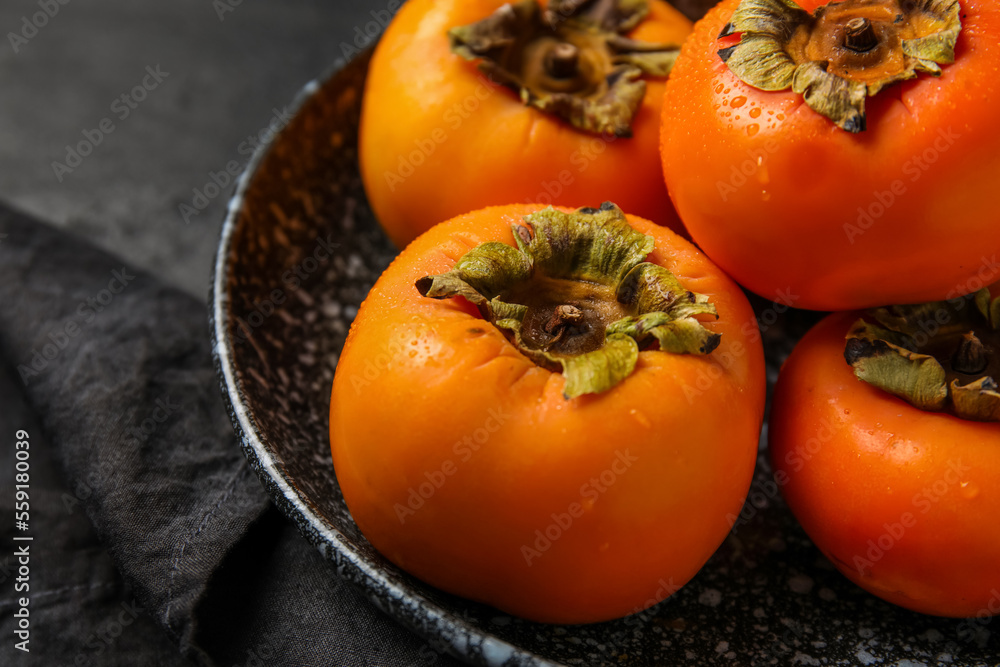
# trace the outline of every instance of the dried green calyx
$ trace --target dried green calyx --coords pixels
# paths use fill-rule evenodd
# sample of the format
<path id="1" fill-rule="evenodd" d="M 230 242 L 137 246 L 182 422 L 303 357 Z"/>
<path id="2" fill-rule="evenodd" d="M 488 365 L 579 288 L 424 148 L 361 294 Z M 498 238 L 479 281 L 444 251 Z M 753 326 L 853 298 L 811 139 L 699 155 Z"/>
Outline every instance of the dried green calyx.
<path id="1" fill-rule="evenodd" d="M 977 421 L 1000 421 L 1000 390 L 995 380 L 1000 374 L 1000 299 L 994 299 L 986 288 L 961 299 L 910 306 L 897 306 L 869 311 L 868 315 L 875 323 L 862 319 L 857 321 L 847 335 L 845 357 L 858 378 L 927 411 L 948 411 L 962 418 Z"/>
<path id="2" fill-rule="evenodd" d="M 708 330 L 695 318 L 701 315 L 718 316 L 706 296 L 687 291 L 669 270 L 644 260 L 654 247 L 653 238 L 634 231 L 619 208 L 607 202 L 599 209 L 581 209 L 571 215 L 549 208 L 524 217 L 524 222 L 512 225 L 517 248 L 500 242 L 487 242 L 466 253 L 448 273 L 423 278 L 415 285 L 423 296 L 439 299 L 461 296 L 477 306 L 484 319 L 497 326 L 522 353 L 541 367 L 562 372 L 566 379 L 564 394 L 567 399 L 611 389 L 633 373 L 641 349 L 658 344 L 660 351 L 679 354 L 710 354 L 719 344 L 721 336 Z"/>
<path id="3" fill-rule="evenodd" d="M 790 89 L 803 96 L 808 106 L 849 132 L 857 133 L 866 129 L 865 100 L 889 85 L 915 77 L 922 73 L 939 76 L 942 65 L 954 62 L 956 43 L 962 27 L 958 0 L 844 0 L 819 7 L 811 15 L 791 0 L 743 0 L 722 32 L 720 38 L 740 33 L 740 42 L 719 51 L 719 55 L 739 78 L 749 85 L 769 92 Z"/>
<path id="4" fill-rule="evenodd" d="M 624 36 L 644 19 L 649 10 L 647 0 L 552 0 L 544 11 L 535 0 L 526 0 L 515 4 L 507 4 L 488 17 L 474 24 L 454 28 L 449 31 L 452 51 L 468 60 L 480 60 L 480 68 L 495 81 L 517 92 L 524 103 L 567 121 L 577 128 L 587 132 L 625 137 L 631 136 L 631 123 L 641 105 L 646 88 L 642 75 L 667 77 L 680 50 L 680 45 L 638 42 Z"/>

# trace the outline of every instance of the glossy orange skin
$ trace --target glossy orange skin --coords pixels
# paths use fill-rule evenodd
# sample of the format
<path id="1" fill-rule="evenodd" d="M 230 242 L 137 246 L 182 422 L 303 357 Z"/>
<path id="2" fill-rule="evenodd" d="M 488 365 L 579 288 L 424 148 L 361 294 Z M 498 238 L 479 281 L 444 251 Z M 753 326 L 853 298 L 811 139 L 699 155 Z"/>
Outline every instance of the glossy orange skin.
<path id="1" fill-rule="evenodd" d="M 945 414 L 924 412 L 857 379 L 843 357 L 846 333 L 859 313 L 841 313 L 827 317 L 803 338 L 783 367 L 775 391 L 768 435 L 774 466 L 788 504 L 812 540 L 843 574 L 866 590 L 890 602 L 922 613 L 953 617 L 987 616 L 1000 612 L 1000 475 L 1000 424 L 970 422 Z"/>
<path id="2" fill-rule="evenodd" d="M 727 515 L 738 515 L 751 482 L 763 412 L 765 377 L 756 320 L 741 290 L 686 241 L 665 228 L 632 216 L 628 219 L 636 229 L 655 238 L 656 248 L 649 259 L 672 270 L 687 288 L 709 295 L 721 318 L 705 325 L 722 334 L 721 345 L 708 357 L 642 351 L 635 374 L 605 394 L 565 400 L 563 376 L 535 366 L 461 298 L 437 301 L 419 296 L 413 282 L 426 275 L 448 271 L 469 248 L 491 239 L 514 245 L 510 225 L 539 206 L 517 205 L 483 210 L 440 224 L 413 242 L 384 273 L 359 311 L 338 364 L 332 395 L 330 435 L 336 473 L 348 507 L 366 538 L 392 562 L 434 586 L 531 620 L 558 623 L 589 623 L 621 617 L 656 603 L 692 578 L 726 537 L 730 527 Z M 437 487 L 414 512 L 397 514 L 425 482 Z M 536 549 L 537 531 L 559 533 L 548 547 L 527 558 L 522 548 Z M 553 514 L 573 519 L 565 531 L 555 524 Z M 449 470 L 442 485 L 433 485 L 435 473 Z"/>
<path id="3" fill-rule="evenodd" d="M 393 242 L 400 248 L 437 222 L 483 207 L 518 202 L 576 206 L 580 202 L 613 201 L 625 210 L 679 230 L 683 228 L 666 195 L 658 154 L 659 117 L 665 82 L 647 77 L 647 92 L 633 125 L 633 138 L 606 138 L 577 130 L 567 123 L 523 104 L 512 90 L 489 82 L 476 65 L 450 52 L 447 30 L 483 19 L 504 4 L 503 0 L 410 0 L 403 5 L 379 43 L 368 72 L 360 130 L 360 163 L 365 189 L 376 216 Z M 680 44 L 689 35 L 692 23 L 662 0 L 652 0 L 650 15 L 629 35 L 637 40 Z"/>
<path id="4" fill-rule="evenodd" d="M 881 305 L 939 300 L 970 279 L 1000 248 L 1000 209 L 994 204 L 995 180 L 1000 171 L 1000 127 L 997 114 L 1000 86 L 999 4 L 982 0 L 962 0 L 964 29 L 957 45 L 955 64 L 945 66 L 941 78 L 926 76 L 887 88 L 867 102 L 868 131 L 853 136 L 805 106 L 801 96 L 790 91 L 764 92 L 741 82 L 721 60 L 716 51 L 737 42 L 736 37 L 716 38 L 740 2 L 725 0 L 700 21 L 680 56 L 666 88 L 671 104 L 664 106 L 662 142 L 664 172 L 671 198 L 695 242 L 722 268 L 744 286 L 773 300 L 790 291 L 796 307 L 821 310 L 843 310 Z M 798 3 L 810 11 L 822 3 L 812 0 Z"/>

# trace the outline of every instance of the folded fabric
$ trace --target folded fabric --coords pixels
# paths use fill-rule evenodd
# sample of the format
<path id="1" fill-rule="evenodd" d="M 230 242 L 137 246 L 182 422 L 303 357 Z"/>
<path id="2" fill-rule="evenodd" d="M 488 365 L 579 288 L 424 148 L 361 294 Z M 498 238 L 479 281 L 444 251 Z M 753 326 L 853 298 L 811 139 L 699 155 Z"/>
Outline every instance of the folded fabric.
<path id="1" fill-rule="evenodd" d="M 13 381 L 0 382 L 4 408 L 23 399 L 26 408 L 1 420 L 3 451 L 11 453 L 9 473 L 4 473 L 2 507 L 13 504 L 13 441 L 16 428 L 29 431 L 36 476 L 44 466 L 62 468 L 62 491 L 58 474 L 34 478 L 29 534 L 36 557 L 30 609 L 36 613 L 37 639 L 65 631 L 59 619 L 74 619 L 86 632 L 91 612 L 99 617 L 90 623 L 119 633 L 81 646 L 73 642 L 31 642 L 36 664 L 185 664 L 156 633 L 125 630 L 127 621 L 147 614 L 158 622 L 187 658 L 204 665 L 454 665 L 458 662 L 441 655 L 377 610 L 359 590 L 339 579 L 332 566 L 273 508 L 241 452 L 227 416 L 213 367 L 205 304 L 77 238 L 0 205 L 0 351 Z M 10 640 L 16 623 L 7 612 L 17 603 L 8 591 L 0 595 L 4 656 L 20 653 Z M 94 531 L 122 577 L 111 571 L 90 530 Z M 41 573 L 65 572 L 61 581 Z M 93 528 L 79 522 L 85 514 Z M 9 539 L 15 529 L 2 528 Z"/>

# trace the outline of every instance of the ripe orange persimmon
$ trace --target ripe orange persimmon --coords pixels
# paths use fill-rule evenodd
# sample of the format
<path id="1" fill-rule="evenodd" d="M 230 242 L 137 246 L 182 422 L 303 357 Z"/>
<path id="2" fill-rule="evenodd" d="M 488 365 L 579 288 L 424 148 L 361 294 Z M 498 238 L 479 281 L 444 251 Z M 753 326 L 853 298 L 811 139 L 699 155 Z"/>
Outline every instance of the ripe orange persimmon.
<path id="1" fill-rule="evenodd" d="M 683 229 L 666 195 L 658 154 L 659 119 L 666 74 L 692 23 L 662 0 L 648 0 L 649 13 L 635 28 L 628 28 L 640 15 L 625 21 L 622 35 L 612 29 L 619 50 L 625 36 L 642 42 L 675 47 L 655 56 L 658 62 L 645 62 L 642 72 L 617 56 L 610 60 L 603 44 L 595 46 L 585 30 L 562 41 L 551 37 L 548 27 L 538 39 L 524 37 L 519 22 L 546 14 L 527 11 L 534 1 L 506 6 L 503 0 L 410 0 L 404 4 L 381 39 L 370 66 L 363 103 L 359 147 L 362 178 L 374 213 L 394 243 L 400 248 L 437 222 L 486 206 L 522 202 L 573 206 L 579 201 L 613 200 L 627 210 L 678 230 Z M 465 57 L 453 51 L 448 32 L 486 19 L 502 8 L 512 16 L 516 58 L 512 68 L 538 86 L 532 102 L 573 116 L 581 126 L 601 115 L 620 113 L 609 105 L 592 112 L 569 103 L 572 93 L 604 94 L 608 71 L 637 109 L 630 131 L 624 118 L 601 128 L 578 129 L 569 121 L 523 103 L 514 89 L 510 72 L 477 69 L 485 60 L 472 51 L 478 40 L 456 32 Z M 548 53 L 569 57 L 554 63 L 571 73 L 577 61 L 582 75 L 547 76 Z M 615 9 L 619 2 L 601 3 L 599 7 Z M 661 67 L 664 75 L 641 74 Z M 564 93 L 560 99 L 545 98 L 550 93 Z M 541 3 L 561 7 L 577 3 Z M 640 100 L 637 86 L 647 88 Z M 561 30 L 576 19 L 559 23 Z M 638 3 L 628 3 L 630 13 Z M 631 72 L 620 77 L 623 67 Z"/>
<path id="2" fill-rule="evenodd" d="M 783 367 L 775 391 L 768 436 L 777 477 L 788 504 L 815 544 L 845 576 L 870 592 L 897 605 L 928 614 L 953 617 L 983 617 L 1000 613 L 1000 530 L 996 518 L 1000 512 L 1000 424 L 961 418 L 964 392 L 990 409 L 975 418 L 999 418 L 1000 397 L 991 378 L 982 384 L 974 380 L 1000 371 L 994 315 L 992 332 L 978 332 L 993 358 L 964 369 L 978 355 L 968 353 L 968 317 L 979 315 L 969 299 L 919 309 L 917 318 L 893 309 L 876 311 L 877 325 L 868 324 L 872 313 L 837 313 L 823 320 L 801 340 Z M 930 378 L 935 391 L 911 392 Z M 910 400 L 934 402 L 933 411 L 910 404 Z M 895 377 L 884 386 L 861 380 Z M 936 378 L 924 364 L 941 368 Z M 922 368 L 919 379 L 908 370 Z M 904 321 L 917 326 L 900 327 Z"/>
<path id="3" fill-rule="evenodd" d="M 855 0 L 825 6 L 816 17 L 781 0 L 724 0 L 698 24 L 677 62 L 666 89 L 672 104 L 664 105 L 662 143 L 665 177 L 673 202 L 695 242 L 722 268 L 743 285 L 768 298 L 789 290 L 800 297 L 795 306 L 821 310 L 838 310 L 941 299 L 972 276 L 1000 249 L 1000 213 L 993 196 L 1000 171 L 1000 125 L 996 109 L 1000 93 L 1000 4 L 983 0 L 933 3 Z M 754 19 L 736 11 L 751 2 L 775 10 L 778 20 Z M 820 0 L 799 0 L 803 10 L 818 10 Z M 930 41 L 916 38 L 928 30 L 939 30 Z"/>
<path id="4" fill-rule="evenodd" d="M 583 623 L 619 618 L 657 603 L 692 578 L 721 543 L 742 506 L 752 478 L 764 403 L 764 365 L 756 321 L 742 291 L 688 242 L 667 229 L 609 206 L 578 211 L 514 205 L 481 210 L 436 226 L 409 245 L 380 278 L 359 311 L 340 358 L 332 392 L 330 434 L 335 470 L 347 504 L 361 531 L 387 559 L 434 586 L 540 622 Z"/>

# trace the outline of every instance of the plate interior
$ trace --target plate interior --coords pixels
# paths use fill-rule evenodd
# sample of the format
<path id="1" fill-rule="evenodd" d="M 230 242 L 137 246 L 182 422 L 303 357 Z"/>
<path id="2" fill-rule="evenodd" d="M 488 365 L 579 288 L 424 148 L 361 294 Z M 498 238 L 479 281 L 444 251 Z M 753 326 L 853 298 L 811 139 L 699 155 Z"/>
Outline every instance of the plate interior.
<path id="1" fill-rule="evenodd" d="M 998 665 L 994 624 L 932 618 L 901 610 L 863 592 L 841 576 L 807 539 L 781 499 L 762 448 L 751 495 L 730 536 L 697 577 L 673 597 L 642 613 L 619 621 L 586 626 L 548 626 L 523 621 L 443 593 L 412 578 L 381 557 L 358 531 L 343 501 L 332 466 L 328 436 L 329 394 L 338 357 L 358 305 L 397 252 L 380 230 L 365 199 L 357 164 L 357 130 L 368 53 L 320 83 L 309 84 L 300 99 L 295 117 L 252 162 L 231 205 L 220 246 L 213 292 L 213 325 L 219 374 L 245 452 L 273 499 L 346 577 L 364 587 L 376 604 L 425 637 L 435 647 L 481 665 L 592 665 L 597 666 L 710 665 Z M 782 360 L 816 315 L 794 311 L 779 313 L 771 303 L 753 299 L 763 331 L 771 384 Z"/>

